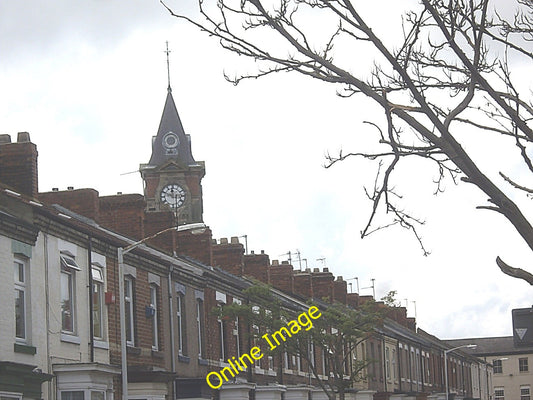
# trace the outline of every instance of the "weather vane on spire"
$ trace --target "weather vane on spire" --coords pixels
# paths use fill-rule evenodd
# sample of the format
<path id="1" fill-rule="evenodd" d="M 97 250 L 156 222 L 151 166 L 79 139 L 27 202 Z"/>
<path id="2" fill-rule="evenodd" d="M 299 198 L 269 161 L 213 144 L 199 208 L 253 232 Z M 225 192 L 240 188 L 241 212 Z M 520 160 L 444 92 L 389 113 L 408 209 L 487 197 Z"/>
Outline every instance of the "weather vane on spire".
<path id="1" fill-rule="evenodd" d="M 169 49 L 168 45 L 168 41 L 166 41 L 166 48 L 165 52 L 167 57 L 166 56 L 167 64 L 167 72 L 168 86 L 168 90 L 171 91 L 170 76 L 170 65 L 169 56 L 171 51 Z"/>

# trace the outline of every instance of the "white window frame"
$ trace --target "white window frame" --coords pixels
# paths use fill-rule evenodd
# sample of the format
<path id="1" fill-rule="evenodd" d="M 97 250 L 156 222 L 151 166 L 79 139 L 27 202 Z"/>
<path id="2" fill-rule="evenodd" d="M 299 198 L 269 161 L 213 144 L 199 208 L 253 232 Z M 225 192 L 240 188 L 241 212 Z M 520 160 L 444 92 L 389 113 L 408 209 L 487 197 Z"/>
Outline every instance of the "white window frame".
<path id="1" fill-rule="evenodd" d="M 314 368 L 315 365 L 315 361 L 316 363 L 315 356 L 315 346 L 313 341 L 311 339 L 308 343 L 308 349 L 309 361 Z"/>
<path id="2" fill-rule="evenodd" d="M 322 375 L 325 376 L 326 376 L 326 359 L 328 356 L 328 350 L 326 347 L 322 347 L 321 349 L 322 355 Z"/>
<path id="3" fill-rule="evenodd" d="M 198 355 L 200 359 L 204 359 L 204 346 L 205 348 L 204 341 L 204 303 L 202 299 L 198 298 L 196 300 L 197 315 L 196 316 L 197 324 L 198 346 Z"/>
<path id="4" fill-rule="evenodd" d="M 239 317 L 237 316 L 234 321 L 234 327 L 233 334 L 235 338 L 235 346 L 236 344 L 235 350 L 236 348 L 237 357 L 240 357 L 241 355 L 240 341 L 239 322 Z"/>
<path id="5" fill-rule="evenodd" d="M 66 277 L 67 281 L 67 290 L 68 290 L 71 325 L 71 329 L 66 328 L 64 322 L 64 313 L 63 304 L 59 304 L 61 308 L 61 332 L 68 335 L 76 335 L 77 329 L 76 295 L 76 272 L 81 270 L 73 257 L 62 253 L 60 256 L 60 295 L 61 303 L 63 303 L 64 293 L 63 279 Z"/>
<path id="6" fill-rule="evenodd" d="M 393 382 L 397 382 L 396 375 L 396 349 L 392 348 L 391 370 L 391 378 Z"/>
<path id="7" fill-rule="evenodd" d="M 257 347 L 260 333 L 260 329 L 258 325 L 254 324 L 252 326 L 252 341 L 253 347 Z M 254 359 L 254 367 L 256 368 L 260 368 L 261 366 L 261 359 Z"/>
<path id="8" fill-rule="evenodd" d="M 503 372 L 503 360 L 499 359 L 494 359 L 492 363 L 493 365 L 493 373 L 496 374 L 502 374 Z"/>
<path id="9" fill-rule="evenodd" d="M 390 367 L 391 369 L 390 356 L 390 348 L 386 346 L 385 347 L 385 373 L 387 381 L 389 381 L 391 380 L 391 376 L 390 371 L 391 373 Z"/>
<path id="10" fill-rule="evenodd" d="M 494 400 L 504 400 L 505 398 L 505 392 L 504 387 L 495 387 L 494 390 Z M 497 393 L 501 391 L 501 394 L 499 394 Z"/>
<path id="11" fill-rule="evenodd" d="M 158 286 L 155 284 L 150 284 L 150 300 L 151 302 L 150 307 L 154 310 L 154 314 L 152 317 L 152 350 L 159 351 L 159 344 L 158 309 L 158 303 L 157 299 L 158 291 Z"/>
<path id="12" fill-rule="evenodd" d="M 23 399 L 23 395 L 22 393 L 8 392 L 0 392 L 0 399 L 5 400 L 3 399 L 14 400 L 21 400 Z"/>
<path id="13" fill-rule="evenodd" d="M 218 319 L 219 330 L 220 348 L 220 361 L 225 361 L 226 359 L 226 325 L 223 319 L 219 318 Z"/>
<path id="14" fill-rule="evenodd" d="M 104 332 L 105 332 L 104 321 L 104 275 L 103 270 L 100 266 L 93 265 L 91 268 L 92 280 L 93 286 L 92 291 L 93 313 L 93 335 L 96 340 L 104 341 L 105 337 Z M 94 322 L 97 318 L 99 320 L 99 324 L 100 332 L 95 332 L 95 326 Z M 96 310 L 95 308 L 96 303 L 100 307 Z M 97 300 L 95 303 L 95 293 L 96 295 Z M 99 289 L 95 292 L 95 288 Z"/>
<path id="15" fill-rule="evenodd" d="M 28 334 L 30 323 L 29 312 L 29 271 L 27 261 L 19 257 L 15 257 L 13 262 L 14 270 L 14 274 L 15 310 L 14 308 L 15 316 L 15 338 L 16 342 L 27 344 L 29 340 Z M 17 335 L 17 326 L 16 319 L 17 315 L 16 310 L 16 304 L 19 292 L 22 293 L 23 298 L 22 311 L 22 329 L 23 331 L 21 335 Z M 20 280 L 20 275 L 22 275 L 22 280 Z"/>
<path id="16" fill-rule="evenodd" d="M 69 390 L 64 390 L 60 391 L 59 395 L 58 400 L 62 400 L 63 397 L 63 393 L 80 393 L 80 391 L 83 395 L 83 399 L 86 400 L 85 398 L 86 392 L 85 394 L 85 390 L 81 389 L 73 389 Z"/>
<path id="17" fill-rule="evenodd" d="M 126 342 L 127 346 L 134 347 L 135 345 L 135 332 L 134 295 L 133 291 L 134 285 L 134 278 L 130 276 L 124 276 L 124 295 L 126 316 L 130 314 L 129 323 L 126 319 Z M 129 329 L 130 336 L 128 339 L 128 327 Z"/>
<path id="18" fill-rule="evenodd" d="M 531 400 L 531 390 L 529 385 L 521 385 L 520 388 L 520 400 Z"/>
<path id="19" fill-rule="evenodd" d="M 184 349 L 185 343 L 185 339 L 184 335 L 185 329 L 184 330 L 185 320 L 184 322 L 185 314 L 184 303 L 185 297 L 182 293 L 178 292 L 177 295 L 177 316 L 178 336 L 179 334 L 178 341 L 178 355 L 185 355 L 185 347 Z"/>
<path id="20" fill-rule="evenodd" d="M 274 371 L 274 361 L 272 356 L 268 356 L 268 370 L 270 371 Z"/>
<path id="21" fill-rule="evenodd" d="M 300 354 L 301 355 L 297 355 L 297 371 L 300 372 L 304 372 L 303 368 L 302 355 Z M 300 348 L 300 340 L 298 339 L 297 338 L 298 348 Z"/>
<path id="22" fill-rule="evenodd" d="M 529 362 L 528 357 L 521 357 L 518 359 L 519 365 L 519 372 L 521 373 L 525 373 L 529 372 Z M 525 363 L 522 363 L 523 362 Z"/>
<path id="23" fill-rule="evenodd" d="M 95 393 L 102 393 L 103 395 L 103 400 L 107 400 L 107 395 L 106 390 L 88 389 L 70 389 L 66 390 L 61 390 L 59 391 L 58 400 L 62 400 L 62 394 L 65 393 L 70 393 L 74 392 L 83 393 L 83 399 L 86 400 L 92 400 L 92 394 Z"/>

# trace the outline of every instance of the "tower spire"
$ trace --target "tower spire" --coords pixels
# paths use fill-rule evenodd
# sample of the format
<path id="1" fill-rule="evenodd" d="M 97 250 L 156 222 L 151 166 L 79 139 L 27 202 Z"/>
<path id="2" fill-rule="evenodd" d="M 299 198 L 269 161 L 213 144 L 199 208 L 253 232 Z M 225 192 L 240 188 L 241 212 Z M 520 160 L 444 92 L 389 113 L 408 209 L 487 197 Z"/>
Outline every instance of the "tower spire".
<path id="1" fill-rule="evenodd" d="M 167 74 L 168 86 L 167 90 L 170 92 L 171 92 L 170 73 L 170 59 L 169 61 L 170 51 L 168 45 L 168 41 L 166 41 L 166 47 L 165 54 L 166 52 L 167 70 Z"/>

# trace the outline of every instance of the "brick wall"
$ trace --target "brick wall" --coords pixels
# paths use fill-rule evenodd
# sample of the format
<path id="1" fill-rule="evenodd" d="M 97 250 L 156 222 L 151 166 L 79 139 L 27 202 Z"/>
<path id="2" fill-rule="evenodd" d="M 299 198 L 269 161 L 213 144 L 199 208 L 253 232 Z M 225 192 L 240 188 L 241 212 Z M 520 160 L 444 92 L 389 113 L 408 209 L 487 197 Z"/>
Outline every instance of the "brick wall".
<path id="1" fill-rule="evenodd" d="M 342 276 L 338 276 L 336 280 L 333 283 L 333 300 L 337 302 L 339 302 L 343 304 L 347 304 L 347 282 L 343 280 Z"/>
<path id="2" fill-rule="evenodd" d="M 193 231 L 188 231 L 178 232 L 176 236 L 177 238 L 177 251 L 178 255 L 184 255 L 194 259 L 206 265 L 211 266 L 212 264 L 212 231 L 208 228 L 203 232 L 201 233 Z"/>
<path id="3" fill-rule="evenodd" d="M 163 329 L 163 318 L 166 318 L 163 305 L 163 293 L 167 285 L 166 277 L 161 277 L 157 298 L 158 302 L 157 318 L 158 326 L 159 351 L 152 352 L 152 318 L 146 316 L 146 306 L 151 304 L 150 291 L 150 284 L 147 271 L 137 268 L 134 283 L 134 324 L 135 330 L 134 339 L 135 347 L 128 347 L 127 361 L 129 366 L 154 366 L 160 368 L 166 368 L 165 351 L 165 338 L 166 334 Z M 119 283 L 117 279 L 118 275 L 118 266 L 115 259 L 107 258 L 107 291 L 115 294 L 116 303 L 107 305 L 108 319 L 108 331 L 110 347 L 110 364 L 120 364 L 121 360 L 120 337 Z"/>
<path id="4" fill-rule="evenodd" d="M 244 253 L 244 246 L 239 243 L 238 237 L 232 237 L 229 242 L 227 238 L 223 238 L 217 243 L 214 239 L 212 243 L 213 265 L 221 268 L 228 272 L 238 276 L 243 276 L 244 259 L 243 261 Z"/>
<path id="5" fill-rule="evenodd" d="M 99 198 L 99 222 L 104 226 L 134 239 L 140 239 L 144 237 L 144 210 L 145 204 L 144 197 L 139 194 L 128 194 L 124 195 L 104 196 Z"/>
<path id="6" fill-rule="evenodd" d="M 272 286 L 287 293 L 292 293 L 295 291 L 294 280 L 294 273 L 292 265 L 285 263 L 279 264 L 277 260 L 273 260 L 272 265 L 270 268 L 270 282 Z"/>
<path id="7" fill-rule="evenodd" d="M 147 212 L 143 214 L 144 228 L 144 238 L 162 231 L 175 225 L 175 219 L 172 212 L 168 211 L 169 212 Z M 174 232 L 167 232 L 169 233 L 162 234 L 151 240 L 147 241 L 148 244 L 168 253 L 172 254 L 175 249 L 175 238 L 173 238 Z"/>
<path id="8" fill-rule="evenodd" d="M 321 299 L 325 299 L 330 302 L 333 297 L 333 282 L 335 278 L 331 272 L 325 268 L 323 273 L 316 267 L 311 274 L 312 292 L 315 298 Z"/>
<path id="9" fill-rule="evenodd" d="M 38 155 L 36 145 L 30 142 L 30 137 L 28 132 L 19 132 L 17 136 L 17 143 L 11 143 L 11 139 L 9 135 L 0 135 L 0 182 L 11 187 L 16 191 L 32 197 L 36 197 L 38 193 L 38 178 L 37 157 Z"/>
<path id="10" fill-rule="evenodd" d="M 305 272 L 296 272 L 294 275 L 294 293 L 304 296 L 312 298 L 314 294 L 313 295 L 313 290 L 312 279 L 310 270 L 306 270 Z"/>
<path id="11" fill-rule="evenodd" d="M 270 283 L 269 271 L 270 265 L 270 260 L 268 255 L 261 251 L 260 255 L 253 252 L 243 257 L 244 266 L 243 267 L 243 275 L 247 276 L 252 277 L 262 282 L 266 283 Z"/>
<path id="12" fill-rule="evenodd" d="M 99 222 L 100 211 L 99 194 L 95 189 L 79 189 L 75 190 L 62 191 L 56 191 L 40 193 L 38 195 L 39 200 L 48 204 L 58 204 L 74 212 Z"/>
<path id="13" fill-rule="evenodd" d="M 359 294 L 357 293 L 347 293 L 347 302 L 345 303 L 354 308 L 357 308 L 359 305 Z"/>

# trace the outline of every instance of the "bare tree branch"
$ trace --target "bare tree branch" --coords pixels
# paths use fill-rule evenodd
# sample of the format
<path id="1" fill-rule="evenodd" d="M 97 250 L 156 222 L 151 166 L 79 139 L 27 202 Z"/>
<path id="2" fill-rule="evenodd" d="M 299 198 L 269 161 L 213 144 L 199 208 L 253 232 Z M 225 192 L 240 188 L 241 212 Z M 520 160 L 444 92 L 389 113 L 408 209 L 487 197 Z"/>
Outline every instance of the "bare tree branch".
<path id="1" fill-rule="evenodd" d="M 405 212 L 396 188 L 398 166 L 408 158 L 430 163 L 437 171 L 435 195 L 444 190 L 444 180 L 471 183 L 487 196 L 489 204 L 477 207 L 498 212 L 513 226 L 533 253 L 533 227 L 509 191 L 515 190 L 522 195 L 531 195 L 531 190 L 502 175 L 506 183 L 492 180 L 490 168 L 479 162 L 464 140 L 465 135 L 483 148 L 494 139 L 517 157 L 515 161 L 526 174 L 533 174 L 532 138 L 533 105 L 531 91 L 519 81 L 514 65 L 530 66 L 533 58 L 533 2 L 529 0 L 508 0 L 505 11 L 514 6 L 516 11 L 511 18 L 488 0 L 424 0 L 415 8 L 406 11 L 399 24 L 402 36 L 391 46 L 389 37 L 381 37 L 361 12 L 359 5 L 351 0 L 218 0 L 216 4 L 199 0 L 197 15 L 181 13 L 167 4 L 173 0 L 160 0 L 170 14 L 217 38 L 222 46 L 232 52 L 253 59 L 258 70 L 227 79 L 236 84 L 245 79 L 253 79 L 279 72 L 295 72 L 336 85 L 339 97 L 361 95 L 383 108 L 383 121 L 365 121 L 377 129 L 379 135 L 371 152 L 358 147 L 335 155 L 327 154 L 325 167 L 329 168 L 351 157 L 360 157 L 378 163 L 373 189 L 364 190 L 372 204 L 369 217 L 361 232 L 363 237 L 394 225 L 402 226 L 413 233 L 423 252 L 428 254 L 417 231 L 423 221 Z M 365 74 L 357 74 L 343 55 L 372 52 L 376 64 Z M 385 223 L 375 217 L 385 214 Z M 318 20 L 324 25 L 316 29 Z M 368 134 L 366 129 L 356 135 Z"/>
<path id="2" fill-rule="evenodd" d="M 522 269 L 512 267 L 507 264 L 499 257 L 497 257 L 496 262 L 502 272 L 505 274 L 515 278 L 524 280 L 533 286 L 533 274 L 530 273 Z"/>

